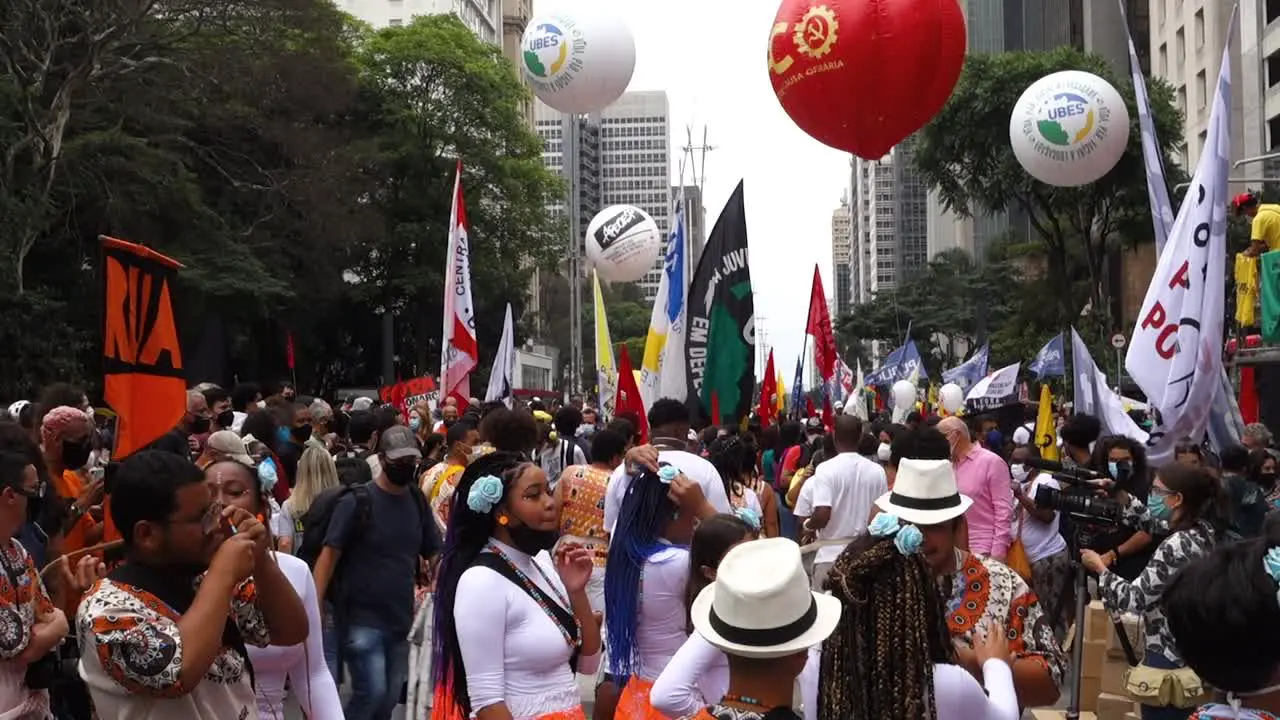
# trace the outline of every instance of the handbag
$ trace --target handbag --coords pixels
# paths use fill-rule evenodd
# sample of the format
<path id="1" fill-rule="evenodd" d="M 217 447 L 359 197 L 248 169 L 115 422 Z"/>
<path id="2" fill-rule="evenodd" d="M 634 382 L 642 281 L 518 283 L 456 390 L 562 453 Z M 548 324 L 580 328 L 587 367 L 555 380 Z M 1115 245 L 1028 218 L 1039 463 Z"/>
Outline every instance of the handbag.
<path id="1" fill-rule="evenodd" d="M 1127 669 L 1124 678 L 1126 691 L 1131 699 L 1143 705 L 1158 707 L 1194 708 L 1208 701 L 1208 692 L 1200 679 L 1193 670 L 1187 667 L 1172 669 L 1154 668 L 1144 664 L 1140 664 Z"/>
<path id="2" fill-rule="evenodd" d="M 1021 539 L 1021 531 L 1025 515 L 1025 511 L 1019 506 L 1018 511 L 1018 518 L 1013 537 L 1008 547 L 1005 564 L 1029 584 L 1032 579 L 1032 566 L 1024 544 Z"/>

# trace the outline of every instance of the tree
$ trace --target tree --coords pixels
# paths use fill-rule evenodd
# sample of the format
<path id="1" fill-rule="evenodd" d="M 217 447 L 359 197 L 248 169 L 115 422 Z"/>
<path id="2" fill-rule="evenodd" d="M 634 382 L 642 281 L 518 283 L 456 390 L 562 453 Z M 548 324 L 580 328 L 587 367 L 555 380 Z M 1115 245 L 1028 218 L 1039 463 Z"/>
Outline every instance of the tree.
<path id="1" fill-rule="evenodd" d="M 959 82 L 947 105 L 921 132 L 915 158 L 918 169 L 948 209 L 964 217 L 1015 210 L 1025 214 L 1045 252 L 1047 270 L 1044 284 L 1058 303 L 1061 322 L 1069 322 L 1081 312 L 1074 285 L 1087 280 L 1085 296 L 1095 308 L 1110 308 L 1105 294 L 1107 257 L 1124 244 L 1148 240 L 1151 226 L 1137 110 L 1131 84 L 1114 78 L 1107 63 L 1100 57 L 1065 46 L 1048 52 L 970 53 Z M 1024 89 L 1047 74 L 1069 69 L 1088 71 L 1111 82 L 1124 96 L 1131 122 L 1129 144 L 1115 168 L 1098 181 L 1080 188 L 1055 188 L 1030 178 L 1014 157 L 1008 137 L 1009 115 Z M 1155 77 L 1148 82 L 1155 129 L 1161 141 L 1168 181 L 1174 185 L 1185 176 L 1172 159 L 1182 136 L 1182 120 L 1169 85 Z M 1072 262 L 1077 247 L 1082 265 Z"/>

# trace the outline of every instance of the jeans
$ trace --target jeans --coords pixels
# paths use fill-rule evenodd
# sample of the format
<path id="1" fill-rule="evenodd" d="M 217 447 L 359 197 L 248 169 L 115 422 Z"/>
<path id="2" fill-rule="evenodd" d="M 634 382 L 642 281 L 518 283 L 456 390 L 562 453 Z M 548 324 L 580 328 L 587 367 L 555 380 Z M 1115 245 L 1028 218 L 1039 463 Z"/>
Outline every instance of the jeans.
<path id="1" fill-rule="evenodd" d="M 342 682 L 341 648 L 340 637 L 335 617 L 335 609 L 331 602 L 326 601 L 322 610 L 322 639 L 325 661 L 336 684 L 340 686 Z"/>
<path id="2" fill-rule="evenodd" d="M 1196 708 L 1181 709 L 1175 707 L 1151 706 L 1143 704 L 1141 708 L 1141 720 L 1187 720 Z M 1142 663 L 1152 668 L 1163 669 L 1176 669 L 1184 666 L 1179 663 L 1174 663 L 1148 647 Z"/>
<path id="3" fill-rule="evenodd" d="M 351 625 L 346 631 L 341 650 L 350 674 L 352 694 L 344 711 L 347 720 L 390 720 L 393 711 L 399 702 L 402 687 L 407 680 L 408 666 L 408 639 L 405 633 L 389 633 L 381 629 Z"/>

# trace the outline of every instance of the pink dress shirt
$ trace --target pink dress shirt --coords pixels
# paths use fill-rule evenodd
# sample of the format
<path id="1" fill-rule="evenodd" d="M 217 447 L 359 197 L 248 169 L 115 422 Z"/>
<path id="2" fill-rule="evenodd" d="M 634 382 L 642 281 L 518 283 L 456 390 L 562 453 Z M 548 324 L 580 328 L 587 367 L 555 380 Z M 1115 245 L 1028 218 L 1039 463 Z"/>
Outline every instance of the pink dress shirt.
<path id="1" fill-rule="evenodd" d="M 1002 561 L 1006 556 L 1009 544 L 1013 502 L 1010 471 L 1005 462 L 996 454 L 974 443 L 965 457 L 955 463 L 955 471 L 959 492 L 973 499 L 973 504 L 965 515 L 968 527 L 969 551 L 975 554 L 992 556 Z"/>

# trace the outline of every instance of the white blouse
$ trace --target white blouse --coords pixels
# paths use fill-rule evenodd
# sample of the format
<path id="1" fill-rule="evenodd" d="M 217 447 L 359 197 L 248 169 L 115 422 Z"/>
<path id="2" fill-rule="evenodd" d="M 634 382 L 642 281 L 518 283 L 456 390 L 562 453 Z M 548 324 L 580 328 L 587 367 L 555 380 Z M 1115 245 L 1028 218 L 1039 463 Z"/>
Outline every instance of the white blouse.
<path id="1" fill-rule="evenodd" d="M 342 720 L 343 713 L 336 685 L 325 661 L 317 594 L 309 566 L 302 560 L 286 553 L 272 552 L 272 556 L 302 602 L 308 618 L 309 632 L 304 643 L 292 646 L 246 647 L 254 669 L 257 701 L 260 718 L 283 718 L 286 680 L 290 681 L 291 690 L 309 720 Z"/>
<path id="2" fill-rule="evenodd" d="M 685 593 L 689 570 L 689 551 L 679 547 L 670 547 L 657 552 L 647 560 L 642 575 L 634 649 L 637 661 L 631 672 L 645 680 L 655 681 L 689 637 L 687 617 L 685 607 Z"/>
<path id="3" fill-rule="evenodd" d="M 1021 714 L 1013 684 L 1012 671 L 1007 663 L 997 659 L 990 659 L 982 666 L 984 682 L 981 686 L 962 666 L 947 664 L 934 664 L 934 690 L 937 720 L 1019 720 Z M 816 720 L 821 645 L 810 649 L 810 657 L 799 679 L 805 720 Z"/>
<path id="4" fill-rule="evenodd" d="M 458 584 L 453 612 L 473 712 L 504 702 L 514 720 L 522 720 L 581 706 L 576 680 L 568 665 L 573 650 L 566 642 L 558 624 L 523 589 L 488 567 L 474 566 L 463 572 Z M 568 596 L 547 553 L 532 557 L 504 544 L 493 541 L 521 572 L 554 602 Z M 579 658 L 579 672 L 593 674 L 600 663 L 598 654 Z"/>

